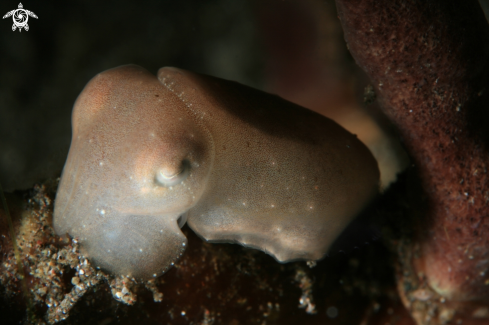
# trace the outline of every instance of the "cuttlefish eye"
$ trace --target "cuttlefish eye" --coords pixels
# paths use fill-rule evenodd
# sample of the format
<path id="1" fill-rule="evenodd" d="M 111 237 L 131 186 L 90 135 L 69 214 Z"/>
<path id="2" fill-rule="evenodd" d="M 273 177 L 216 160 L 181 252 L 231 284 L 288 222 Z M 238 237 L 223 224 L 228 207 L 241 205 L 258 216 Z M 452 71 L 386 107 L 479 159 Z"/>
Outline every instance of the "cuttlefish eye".
<path id="1" fill-rule="evenodd" d="M 176 185 L 181 183 L 187 178 L 190 173 L 190 164 L 188 160 L 183 160 L 179 166 L 175 168 L 171 167 L 164 167 L 160 168 L 156 174 L 156 182 L 158 185 L 167 187 Z"/>
<path id="2" fill-rule="evenodd" d="M 77 99 L 73 111 L 73 132 L 72 143 L 57 193 L 53 219 L 56 233 L 79 238 L 81 250 L 99 267 L 120 275 L 149 279 L 162 274 L 177 261 L 187 246 L 187 239 L 180 229 L 185 223 L 206 241 L 236 243 L 263 250 L 281 262 L 300 260 L 318 260 L 324 257 L 335 238 L 378 192 L 379 172 L 377 163 L 367 148 L 354 136 L 331 120 L 280 98 L 236 83 L 172 68 L 159 69 L 158 79 L 142 68 L 130 65 L 109 70 L 94 77 Z"/>

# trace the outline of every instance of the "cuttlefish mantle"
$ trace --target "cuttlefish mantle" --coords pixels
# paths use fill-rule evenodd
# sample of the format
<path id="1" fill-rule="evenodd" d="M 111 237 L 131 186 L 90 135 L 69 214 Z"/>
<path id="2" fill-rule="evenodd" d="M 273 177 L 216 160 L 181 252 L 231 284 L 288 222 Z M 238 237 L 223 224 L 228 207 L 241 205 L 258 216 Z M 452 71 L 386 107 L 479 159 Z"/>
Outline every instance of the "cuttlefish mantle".
<path id="1" fill-rule="evenodd" d="M 78 237 L 83 252 L 98 266 L 118 274 L 145 279 L 163 274 L 184 253 L 186 238 L 180 229 L 185 222 L 206 241 L 232 242 L 262 250 L 276 258 L 280 262 L 321 259 L 336 237 L 378 191 L 379 173 L 376 162 L 366 147 L 355 137 L 330 119 L 277 97 L 237 83 L 173 68 L 160 68 L 157 79 L 142 67 L 128 65 L 101 72 L 89 82 L 75 103 L 72 118 L 72 142 L 55 201 L 54 224 L 57 234 Z"/>

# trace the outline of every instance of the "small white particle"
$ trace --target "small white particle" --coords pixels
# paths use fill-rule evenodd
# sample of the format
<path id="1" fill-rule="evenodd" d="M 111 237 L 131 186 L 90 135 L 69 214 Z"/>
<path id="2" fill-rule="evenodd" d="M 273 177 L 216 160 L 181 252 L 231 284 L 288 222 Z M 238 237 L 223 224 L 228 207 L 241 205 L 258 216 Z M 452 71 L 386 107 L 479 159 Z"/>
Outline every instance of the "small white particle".
<path id="1" fill-rule="evenodd" d="M 185 310 L 184 312 L 183 310 L 181 313 L 182 316 L 185 316 L 186 314 Z"/>
<path id="2" fill-rule="evenodd" d="M 104 166 L 102 165 L 105 163 L 101 162 L 99 164 L 100 166 Z"/>
<path id="3" fill-rule="evenodd" d="M 144 250 L 140 249 L 138 250 L 141 252 Z"/>
<path id="4" fill-rule="evenodd" d="M 103 208 L 100 212 L 101 215 L 105 215 L 105 211 Z"/>

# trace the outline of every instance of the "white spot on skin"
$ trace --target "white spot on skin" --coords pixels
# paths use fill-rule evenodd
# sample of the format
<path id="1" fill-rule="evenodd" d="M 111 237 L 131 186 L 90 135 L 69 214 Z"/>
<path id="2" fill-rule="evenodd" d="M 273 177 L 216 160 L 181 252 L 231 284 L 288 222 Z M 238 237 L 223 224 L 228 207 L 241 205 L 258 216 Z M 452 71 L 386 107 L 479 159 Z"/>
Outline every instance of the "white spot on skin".
<path id="1" fill-rule="evenodd" d="M 102 166 L 105 164 L 102 162 L 100 162 L 99 165 Z"/>
<path id="2" fill-rule="evenodd" d="M 100 212 L 101 215 L 105 215 L 105 213 L 106 213 L 104 209 L 103 208 Z"/>

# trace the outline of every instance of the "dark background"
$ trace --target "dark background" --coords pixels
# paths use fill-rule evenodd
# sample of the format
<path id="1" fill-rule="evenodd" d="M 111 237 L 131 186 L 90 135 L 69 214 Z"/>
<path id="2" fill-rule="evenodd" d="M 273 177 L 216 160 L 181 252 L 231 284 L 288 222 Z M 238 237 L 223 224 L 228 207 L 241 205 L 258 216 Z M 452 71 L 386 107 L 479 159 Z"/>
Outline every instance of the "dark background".
<path id="1" fill-rule="evenodd" d="M 85 84 L 96 74 L 110 68 L 129 63 L 141 65 L 153 73 L 163 66 L 173 66 L 240 82 L 261 89 L 270 90 L 274 87 L 267 87 L 266 69 L 276 63 L 283 66 L 283 60 L 294 60 L 293 46 L 281 51 L 281 38 L 273 44 L 265 44 L 265 33 L 272 31 L 272 39 L 278 36 L 307 40 L 310 35 L 292 19 L 294 12 L 288 14 L 284 21 L 290 20 L 290 26 L 281 22 L 283 30 L 273 31 L 273 27 L 267 26 L 267 16 L 257 19 L 264 6 L 275 21 L 294 0 L 220 0 L 104 1 L 87 0 L 83 1 L 23 1 L 24 8 L 35 13 L 39 18 L 29 18 L 29 31 L 12 31 L 12 17 L 0 20 L 0 183 L 6 191 L 31 188 L 34 183 L 60 175 L 69 148 L 71 133 L 70 117 L 72 105 Z M 335 12 L 333 0 L 303 0 L 329 12 L 328 30 L 336 30 L 335 41 L 324 40 L 325 35 L 319 35 L 319 52 L 348 56 Z M 336 70 L 357 69 L 350 57 L 340 65 L 325 57 Z M 1 16 L 18 7 L 18 2 L 7 0 L 0 3 Z M 273 83 L 278 84 L 293 72 L 275 71 Z M 487 11 L 489 0 L 481 0 L 482 7 Z M 267 45 L 276 47 L 266 54 Z M 334 88 L 324 90 L 334 93 Z M 333 72 L 340 76 L 344 72 Z"/>
<path id="2" fill-rule="evenodd" d="M 90 1 L 22 1 L 24 8 L 35 13 L 39 19 L 28 17 L 29 31 L 12 31 L 12 16 L 0 21 L 0 182 L 6 190 L 30 188 L 33 184 L 46 178 L 59 176 L 69 148 L 71 133 L 71 108 L 77 96 L 89 80 L 99 72 L 124 64 L 132 63 L 140 65 L 154 73 L 162 66 L 174 66 L 237 81 L 256 87 L 262 86 L 262 53 L 253 13 L 254 2 L 242 0 L 131 1 Z M 1 16 L 18 7 L 18 1 L 2 1 L 0 5 Z"/>

